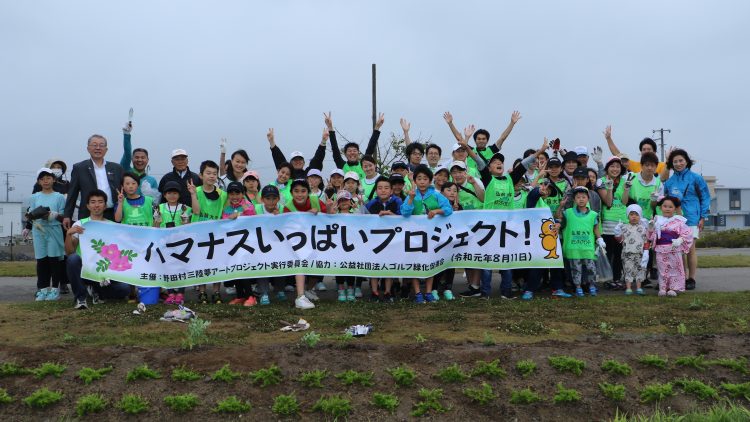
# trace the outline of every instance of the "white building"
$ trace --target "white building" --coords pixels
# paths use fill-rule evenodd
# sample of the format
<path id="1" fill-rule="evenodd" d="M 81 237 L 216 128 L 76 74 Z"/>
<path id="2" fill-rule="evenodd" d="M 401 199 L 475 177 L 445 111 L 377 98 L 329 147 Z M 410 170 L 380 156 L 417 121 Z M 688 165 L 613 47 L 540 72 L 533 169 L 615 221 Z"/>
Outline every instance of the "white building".
<path id="1" fill-rule="evenodd" d="M 707 223 L 719 231 L 734 229 L 746 229 L 750 228 L 750 188 L 733 188 L 718 186 L 715 189 L 715 194 L 712 198 L 711 203 L 711 217 Z"/>
<path id="2" fill-rule="evenodd" d="M 13 236 L 19 236 L 23 230 L 22 221 L 23 210 L 22 212 L 23 202 L 0 202 L 0 238 L 9 238 L 12 232 Z"/>

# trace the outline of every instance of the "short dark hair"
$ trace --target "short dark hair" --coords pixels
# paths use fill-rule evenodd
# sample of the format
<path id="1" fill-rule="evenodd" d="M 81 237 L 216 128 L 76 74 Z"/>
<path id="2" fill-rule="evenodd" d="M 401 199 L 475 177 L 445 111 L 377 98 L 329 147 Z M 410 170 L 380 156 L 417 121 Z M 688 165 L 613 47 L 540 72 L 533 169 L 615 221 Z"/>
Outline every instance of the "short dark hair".
<path id="1" fill-rule="evenodd" d="M 652 139 L 648 137 L 645 137 L 639 144 L 639 151 L 642 150 L 643 145 L 647 144 L 652 146 L 654 154 L 656 151 L 657 153 L 657 146 L 656 142 Z"/>
<path id="2" fill-rule="evenodd" d="M 138 152 L 143 152 L 148 158 L 148 151 L 144 148 L 134 148 L 132 152 L 133 155 Z"/>
<path id="3" fill-rule="evenodd" d="M 473 138 L 476 142 L 478 136 L 481 134 L 485 135 L 485 136 L 489 141 L 490 137 L 490 133 L 485 129 L 479 129 L 473 134 Z"/>
<path id="4" fill-rule="evenodd" d="M 367 161 L 372 163 L 377 166 L 377 163 L 375 159 L 372 155 L 364 155 L 361 159 L 360 161 L 363 162 Z"/>
<path id="5" fill-rule="evenodd" d="M 672 196 L 665 196 L 658 201 L 657 205 L 660 206 L 666 201 L 668 200 L 672 202 L 674 204 L 675 208 L 677 208 L 681 206 L 681 202 L 679 198 Z"/>
<path id="6" fill-rule="evenodd" d="M 202 175 L 206 168 L 212 168 L 217 170 L 218 173 L 219 168 L 218 164 L 215 162 L 211 160 L 206 160 L 201 163 L 200 168 L 199 167 L 200 175 L 201 173 Z"/>
<path id="7" fill-rule="evenodd" d="M 425 154 L 428 153 L 430 149 L 437 149 L 439 155 L 442 155 L 442 148 L 436 144 L 432 143 L 431 143 L 427 145 L 425 149 Z"/>
<path id="8" fill-rule="evenodd" d="M 290 173 L 290 178 L 293 173 L 293 168 L 290 163 L 286 162 L 282 162 L 277 168 L 277 172 L 283 168 L 286 168 Z"/>
<path id="9" fill-rule="evenodd" d="M 525 150 L 523 154 L 523 158 L 526 158 L 531 155 L 535 153 L 537 151 L 531 148 L 526 150 Z"/>
<path id="10" fill-rule="evenodd" d="M 433 173 L 428 166 L 424 165 L 425 164 L 420 164 L 414 169 L 413 174 L 414 179 L 416 180 L 417 175 L 421 173 L 422 174 L 426 175 L 429 179 L 431 182 L 433 179 Z"/>
<path id="11" fill-rule="evenodd" d="M 666 163 L 668 169 L 673 169 L 673 161 L 676 156 L 683 156 L 687 163 L 686 168 L 690 169 L 692 167 L 693 163 L 686 150 L 682 149 L 675 149 L 670 153 Z"/>
<path id="12" fill-rule="evenodd" d="M 105 202 L 107 201 L 108 197 L 108 195 L 103 191 L 99 189 L 94 189 L 87 195 L 86 200 L 86 204 L 88 204 L 92 198 L 96 197 L 103 198 Z"/>
<path id="13" fill-rule="evenodd" d="M 414 151 L 415 150 L 419 150 L 422 155 L 424 155 L 425 151 L 424 145 L 420 143 L 416 142 L 417 143 L 413 142 L 406 146 L 405 150 L 405 154 L 408 158 Z"/>
<path id="14" fill-rule="evenodd" d="M 345 153 L 347 149 L 351 147 L 353 147 L 357 149 L 358 151 L 360 150 L 359 145 L 358 143 L 352 142 L 347 142 L 344 146 L 343 150 Z"/>
<path id="15" fill-rule="evenodd" d="M 658 166 L 659 162 L 659 159 L 656 154 L 651 152 L 647 152 L 642 154 L 640 160 L 641 165 L 648 163 L 651 163 Z"/>
<path id="16" fill-rule="evenodd" d="M 456 186 L 458 189 L 458 185 L 456 183 L 448 181 L 443 184 L 441 188 L 441 192 L 442 192 L 451 187 Z"/>
<path id="17" fill-rule="evenodd" d="M 389 186 L 392 186 L 391 182 L 388 177 L 387 179 L 385 176 L 380 176 L 376 179 L 375 184 L 376 189 L 377 187 L 377 185 L 382 182 L 384 182 L 388 183 Z"/>
<path id="18" fill-rule="evenodd" d="M 135 181 L 137 185 L 140 185 L 141 179 L 141 177 L 133 172 L 129 171 L 123 174 L 123 185 L 125 177 L 127 177 L 131 178 Z"/>

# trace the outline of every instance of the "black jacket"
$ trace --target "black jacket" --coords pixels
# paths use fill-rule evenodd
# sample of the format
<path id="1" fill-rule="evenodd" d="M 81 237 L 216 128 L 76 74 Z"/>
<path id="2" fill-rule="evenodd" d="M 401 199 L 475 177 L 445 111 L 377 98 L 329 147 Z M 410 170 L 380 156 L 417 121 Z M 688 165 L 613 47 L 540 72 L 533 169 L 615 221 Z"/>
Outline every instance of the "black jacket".
<path id="1" fill-rule="evenodd" d="M 84 218 L 89 216 L 89 212 L 85 204 L 86 199 L 91 191 L 98 189 L 93 163 L 91 159 L 87 159 L 74 165 L 71 171 L 71 179 L 68 188 L 68 195 L 66 201 L 64 216 L 72 219 L 78 197 L 81 198 L 78 216 L 79 218 Z M 117 203 L 117 190 L 121 188 L 124 173 L 124 169 L 117 163 L 105 161 L 105 168 L 110 189 L 106 192 L 109 200 L 113 203 Z"/>
<path id="2" fill-rule="evenodd" d="M 192 206 L 191 196 L 187 189 L 187 181 L 191 179 L 196 188 L 202 185 L 202 181 L 198 175 L 190 170 L 188 166 L 183 177 L 180 177 L 179 173 L 174 169 L 170 172 L 164 175 L 159 182 L 158 189 L 161 194 L 161 202 L 167 202 L 164 193 L 164 187 L 167 182 L 174 181 L 180 185 L 180 198 L 179 202 L 187 206 Z"/>
<path id="3" fill-rule="evenodd" d="M 290 180 L 301 179 L 305 179 L 307 171 L 312 168 L 317 169 L 322 171 L 326 148 L 324 145 L 318 145 L 313 157 L 310 161 L 308 166 L 304 169 L 299 169 L 301 170 L 294 169 Z M 284 155 L 277 145 L 271 148 L 272 157 L 277 171 L 283 163 L 288 163 Z"/>

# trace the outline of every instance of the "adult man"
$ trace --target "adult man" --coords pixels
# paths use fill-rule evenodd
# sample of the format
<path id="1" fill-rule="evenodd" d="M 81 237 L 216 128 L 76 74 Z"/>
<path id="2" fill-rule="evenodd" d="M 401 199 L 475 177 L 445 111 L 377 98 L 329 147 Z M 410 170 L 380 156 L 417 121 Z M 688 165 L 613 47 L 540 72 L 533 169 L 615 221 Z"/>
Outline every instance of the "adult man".
<path id="1" fill-rule="evenodd" d="M 494 145 L 488 145 L 490 137 L 490 133 L 484 129 L 480 129 L 474 132 L 473 136 L 476 146 L 473 151 L 482 158 L 487 164 L 493 155 L 501 150 L 503 144 L 513 129 L 516 123 L 520 120 L 521 116 L 518 111 L 513 111 L 509 124 L 497 140 Z M 443 116 L 451 131 L 458 142 L 461 143 L 461 134 L 453 123 L 453 117 L 450 112 L 445 112 Z M 472 161 L 467 161 L 467 168 L 470 174 L 474 171 L 478 170 Z"/>
<path id="2" fill-rule="evenodd" d="M 89 216 L 89 211 L 85 206 L 85 200 L 93 190 L 98 189 L 108 194 L 104 214 L 104 218 L 114 219 L 114 203 L 112 199 L 117 196 L 117 191 L 121 188 L 124 171 L 120 164 L 104 161 L 107 150 L 107 140 L 103 135 L 94 134 L 88 138 L 87 149 L 91 158 L 75 164 L 72 169 L 64 215 L 63 226 L 66 230 L 70 228 L 73 215 L 79 195 L 81 199 L 78 217 L 84 218 Z"/>
<path id="3" fill-rule="evenodd" d="M 326 126 L 329 132 L 329 136 L 332 148 L 332 155 L 337 168 L 341 169 L 346 173 L 350 171 L 356 172 L 361 180 L 365 180 L 366 176 L 361 164 L 361 158 L 359 144 L 352 142 L 347 142 L 344 146 L 345 161 L 337 144 L 336 136 L 330 112 L 328 114 L 324 114 Z M 380 133 L 380 129 L 384 123 L 384 114 L 380 113 L 378 118 L 373 128 L 373 131 L 365 151 L 365 155 L 371 156 L 375 153 Z"/>
<path id="4" fill-rule="evenodd" d="M 639 144 L 639 148 L 641 155 L 650 152 L 651 153 L 657 154 L 657 144 L 652 138 L 644 138 Z M 623 155 L 612 139 L 612 130 L 611 126 L 607 126 L 603 132 L 608 144 L 610 150 L 613 155 L 622 158 Z M 639 160 L 629 160 L 628 170 L 634 173 L 638 173 L 641 172 L 641 164 Z M 656 169 L 656 174 L 662 175 L 666 167 L 666 163 L 662 162 L 659 162 Z M 666 181 L 666 178 L 662 177 L 662 181 Z"/>
<path id="5" fill-rule="evenodd" d="M 198 186 L 203 185 L 200 177 L 189 169 L 188 164 L 188 153 L 183 149 L 175 149 L 172 153 L 171 161 L 173 166 L 173 170 L 162 177 L 159 183 L 159 191 L 163 196 L 166 183 L 170 181 L 176 181 L 180 186 L 180 198 L 179 202 L 187 206 L 191 206 L 192 202 L 190 193 L 187 188 L 188 180 L 191 180 L 193 185 Z"/>
<path id="6" fill-rule="evenodd" d="M 159 204 L 160 194 L 157 189 L 158 186 L 155 178 L 147 173 L 148 169 L 149 161 L 148 151 L 144 148 L 139 148 L 133 149 L 131 141 L 132 122 L 128 122 L 123 128 L 123 156 L 121 157 L 120 164 L 126 172 L 131 172 L 137 175 L 142 179 L 138 190 L 139 194 L 152 197 L 155 204 Z"/>
<path id="7" fill-rule="evenodd" d="M 306 178 L 308 169 L 313 169 L 322 170 L 326 149 L 326 145 L 329 138 L 329 133 L 326 127 L 323 132 L 322 139 L 315 152 L 309 166 L 305 168 L 305 158 L 301 151 L 293 151 L 288 162 L 283 153 L 277 145 L 275 141 L 274 131 L 272 127 L 267 134 L 267 138 L 269 142 L 273 161 L 276 169 L 279 169 L 284 163 L 289 162 L 293 169 L 291 179 L 293 180 Z"/>

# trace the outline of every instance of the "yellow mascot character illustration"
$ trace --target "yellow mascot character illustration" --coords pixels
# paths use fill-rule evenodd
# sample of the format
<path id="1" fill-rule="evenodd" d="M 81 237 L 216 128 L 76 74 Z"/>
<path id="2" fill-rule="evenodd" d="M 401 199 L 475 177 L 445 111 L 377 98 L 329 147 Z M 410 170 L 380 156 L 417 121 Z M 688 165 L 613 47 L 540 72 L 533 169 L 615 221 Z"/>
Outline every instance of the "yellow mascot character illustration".
<path id="1" fill-rule="evenodd" d="M 555 223 L 553 219 L 543 219 L 541 226 L 541 233 L 538 235 L 541 239 L 543 249 L 549 252 L 543 259 L 558 259 L 559 257 L 557 253 L 557 246 L 558 232 L 555 226 Z"/>

